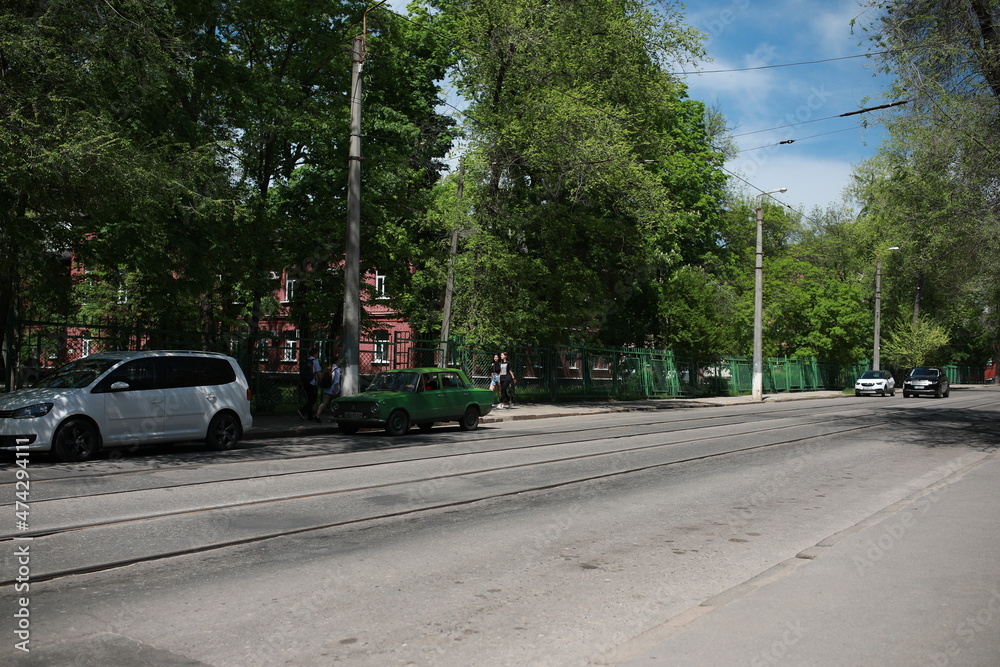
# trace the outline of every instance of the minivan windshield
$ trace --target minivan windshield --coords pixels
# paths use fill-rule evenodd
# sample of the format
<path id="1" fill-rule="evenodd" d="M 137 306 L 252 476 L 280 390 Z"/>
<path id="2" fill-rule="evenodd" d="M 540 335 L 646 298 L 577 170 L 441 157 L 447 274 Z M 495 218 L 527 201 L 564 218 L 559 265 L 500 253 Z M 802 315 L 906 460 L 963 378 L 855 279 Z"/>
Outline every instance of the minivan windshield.
<path id="1" fill-rule="evenodd" d="M 73 362 L 61 367 L 32 386 L 34 388 L 85 388 L 106 371 L 123 359 L 116 357 L 103 357 L 95 359 L 86 358 Z"/>

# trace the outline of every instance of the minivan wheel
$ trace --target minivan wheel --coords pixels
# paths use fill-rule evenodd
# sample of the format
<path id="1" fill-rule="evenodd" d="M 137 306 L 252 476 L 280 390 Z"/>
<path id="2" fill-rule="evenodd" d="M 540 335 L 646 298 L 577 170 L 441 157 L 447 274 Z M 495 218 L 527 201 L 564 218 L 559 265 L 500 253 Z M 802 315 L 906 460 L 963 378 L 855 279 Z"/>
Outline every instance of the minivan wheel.
<path id="1" fill-rule="evenodd" d="M 100 437 L 98 431 L 90 422 L 75 417 L 63 424 L 54 435 L 52 448 L 58 460 L 66 462 L 81 462 L 91 459 L 100 450 Z"/>
<path id="2" fill-rule="evenodd" d="M 205 441 L 207 445 L 213 449 L 223 451 L 233 449 L 237 444 L 241 436 L 241 427 L 236 417 L 230 413 L 223 412 L 216 415 L 210 423 Z"/>

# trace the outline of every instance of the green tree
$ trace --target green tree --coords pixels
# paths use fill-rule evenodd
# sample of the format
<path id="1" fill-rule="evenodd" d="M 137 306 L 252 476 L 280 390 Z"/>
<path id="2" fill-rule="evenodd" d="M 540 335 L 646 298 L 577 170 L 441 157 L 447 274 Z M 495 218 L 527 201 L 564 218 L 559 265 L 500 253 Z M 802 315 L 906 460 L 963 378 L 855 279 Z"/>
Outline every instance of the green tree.
<path id="1" fill-rule="evenodd" d="M 684 86 L 668 73 L 665 64 L 700 54 L 696 32 L 683 27 L 669 4 L 652 11 L 645 3 L 631 0 L 588 0 L 572 3 L 527 3 L 515 0 L 438 0 L 430 4 L 441 11 L 440 24 L 455 36 L 460 62 L 455 76 L 458 89 L 469 103 L 466 110 L 468 146 L 465 194 L 471 213 L 460 267 L 455 329 L 488 343 L 509 340 L 565 341 L 569 337 L 612 344 L 645 344 L 662 330 L 658 304 L 662 284 L 687 254 L 698 261 L 714 250 L 716 205 L 723 181 L 717 168 L 721 158 L 709 148 L 705 108 L 686 98 Z"/>
<path id="2" fill-rule="evenodd" d="M 26 280 L 52 269 L 53 258 L 71 250 L 97 266 L 112 269 L 144 256 L 155 267 L 179 245 L 167 242 L 170 216 L 196 218 L 205 196 L 199 182 L 225 183 L 216 166 L 216 155 L 172 121 L 176 88 L 189 78 L 187 44 L 177 30 L 168 5 L 130 0 L 83 2 L 21 0 L 4 4 L 0 12 L 0 170 L 0 252 L 7 259 L 0 270 L 0 336 L 6 334 L 8 318 L 68 305 L 68 300 L 44 292 L 53 282 Z M 159 290 L 177 299 L 178 291 Z M 157 274 L 156 268 L 147 267 L 146 276 Z M 68 280 L 60 288 L 68 295 Z"/>
<path id="3" fill-rule="evenodd" d="M 904 317 L 899 319 L 891 329 L 886 341 L 882 344 L 882 353 L 890 363 L 901 368 L 909 368 L 931 364 L 941 364 L 948 361 L 941 358 L 941 350 L 949 344 L 950 338 L 946 329 L 926 316 L 921 316 L 914 320 Z"/>
<path id="4" fill-rule="evenodd" d="M 1000 333 L 994 326 L 991 345 L 980 333 L 966 336 L 966 332 L 979 331 L 977 323 L 997 308 L 1000 280 L 994 251 L 1000 230 L 1000 213 L 994 185 L 1000 114 L 1000 4 L 995 0 L 871 0 L 862 26 L 880 54 L 882 71 L 896 77 L 889 96 L 910 102 L 887 112 L 882 120 L 890 130 L 890 140 L 881 145 L 879 154 L 859 169 L 857 193 L 870 224 L 879 226 L 877 235 L 901 247 L 900 279 L 890 278 L 888 300 L 893 307 L 909 301 L 915 319 L 925 312 L 939 322 L 950 322 L 959 339 L 952 347 L 961 359 L 983 364 L 1000 342 Z M 980 294 L 971 300 L 984 310 L 977 313 L 965 307 L 971 290 Z"/>

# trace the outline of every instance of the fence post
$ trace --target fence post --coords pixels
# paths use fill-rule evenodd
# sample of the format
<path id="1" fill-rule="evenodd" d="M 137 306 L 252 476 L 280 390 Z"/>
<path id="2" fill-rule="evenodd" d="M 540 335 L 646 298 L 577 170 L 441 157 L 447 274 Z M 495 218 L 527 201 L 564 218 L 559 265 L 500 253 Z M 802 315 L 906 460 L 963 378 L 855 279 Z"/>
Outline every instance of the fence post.
<path id="1" fill-rule="evenodd" d="M 15 317 L 14 309 L 10 308 L 8 313 L 7 330 L 5 333 L 3 354 L 4 358 L 6 381 L 6 391 L 10 392 L 14 390 L 16 386 L 17 372 L 20 361 L 20 355 L 19 346 L 15 337 Z"/>

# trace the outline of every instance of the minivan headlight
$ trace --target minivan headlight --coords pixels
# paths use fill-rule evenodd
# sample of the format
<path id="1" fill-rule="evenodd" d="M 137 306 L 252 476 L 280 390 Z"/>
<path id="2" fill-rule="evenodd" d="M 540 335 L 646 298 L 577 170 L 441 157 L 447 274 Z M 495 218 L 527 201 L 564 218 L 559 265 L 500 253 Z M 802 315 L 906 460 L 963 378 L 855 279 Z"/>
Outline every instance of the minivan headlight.
<path id="1" fill-rule="evenodd" d="M 41 417 L 47 415 L 51 410 L 54 404 L 52 403 L 41 403 L 20 408 L 13 411 L 10 418 L 19 419 L 24 419 Z"/>

